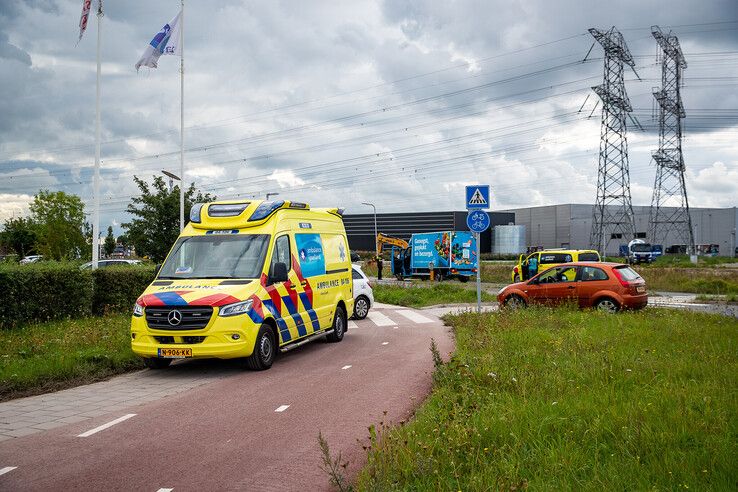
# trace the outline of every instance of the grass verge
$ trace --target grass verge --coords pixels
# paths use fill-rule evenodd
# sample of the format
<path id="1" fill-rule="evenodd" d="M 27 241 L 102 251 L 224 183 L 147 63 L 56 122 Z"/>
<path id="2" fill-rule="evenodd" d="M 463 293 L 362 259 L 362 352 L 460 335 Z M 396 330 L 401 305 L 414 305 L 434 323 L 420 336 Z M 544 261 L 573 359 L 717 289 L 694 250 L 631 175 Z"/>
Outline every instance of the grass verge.
<path id="1" fill-rule="evenodd" d="M 410 286 L 378 285 L 374 286 L 374 297 L 376 302 L 419 308 L 427 306 L 442 304 L 477 303 L 476 290 L 469 289 L 450 283 L 437 283 L 430 286 Z M 482 302 L 496 301 L 495 297 L 482 291 Z"/>
<path id="2" fill-rule="evenodd" d="M 33 394 L 37 394 L 87 383 L 144 366 L 139 358 L 130 349 L 130 315 L 121 314 L 102 317 L 91 317 L 29 324 L 21 327 L 0 331 L 0 401 Z"/>
<path id="3" fill-rule="evenodd" d="M 437 364 L 433 392 L 409 424 L 383 432 L 373 438 L 367 464 L 359 476 L 359 490 L 511 490 L 529 487 L 541 490 L 648 490 L 699 489 L 732 490 L 738 480 L 735 457 L 738 453 L 738 320 L 712 315 L 663 309 L 608 315 L 590 311 L 532 309 L 509 313 L 463 314 L 446 318 L 455 330 L 458 351 L 447 364 Z"/>
<path id="4" fill-rule="evenodd" d="M 644 279 L 650 291 L 658 291 L 681 292 L 719 295 L 738 294 L 738 269 L 718 268 L 664 268 L 649 266 L 638 266 L 634 267 Z"/>
<path id="5" fill-rule="evenodd" d="M 706 294 L 698 294 L 695 299 L 698 301 L 719 302 L 738 303 L 738 295 L 734 294 L 730 294 L 725 296 Z"/>

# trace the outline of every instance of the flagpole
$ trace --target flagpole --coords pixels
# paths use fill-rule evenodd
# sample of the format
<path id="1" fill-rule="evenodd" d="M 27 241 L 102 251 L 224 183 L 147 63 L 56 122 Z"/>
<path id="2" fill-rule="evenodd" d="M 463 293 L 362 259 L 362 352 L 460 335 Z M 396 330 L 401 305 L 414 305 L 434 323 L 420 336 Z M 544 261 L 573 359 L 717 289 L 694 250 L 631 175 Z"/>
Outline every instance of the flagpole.
<path id="1" fill-rule="evenodd" d="M 96 81 L 96 113 L 95 136 L 95 160 L 93 190 L 94 200 L 93 226 L 92 257 L 92 269 L 98 268 L 99 252 L 99 245 L 100 197 L 100 162 L 101 148 L 100 97 L 101 61 L 100 57 L 101 43 L 101 21 L 103 14 L 101 0 L 98 4 L 97 21 L 97 49 L 96 60 L 97 64 Z"/>
<path id="2" fill-rule="evenodd" d="M 180 71 L 180 87 L 181 91 L 180 106 L 180 190 L 180 232 L 182 232 L 184 225 L 184 205 L 185 183 L 184 158 L 184 0 L 181 0 L 180 37 L 181 62 Z"/>

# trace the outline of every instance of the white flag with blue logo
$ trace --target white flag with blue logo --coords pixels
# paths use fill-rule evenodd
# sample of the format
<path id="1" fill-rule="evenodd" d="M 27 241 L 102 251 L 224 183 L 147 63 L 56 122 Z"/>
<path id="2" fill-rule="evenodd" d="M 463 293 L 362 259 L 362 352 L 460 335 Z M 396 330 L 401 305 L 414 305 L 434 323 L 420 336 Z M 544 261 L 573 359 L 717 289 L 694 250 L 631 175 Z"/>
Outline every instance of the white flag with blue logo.
<path id="1" fill-rule="evenodd" d="M 159 58 L 162 54 L 169 55 L 181 55 L 180 35 L 181 19 L 181 10 L 175 18 L 163 27 L 154 37 L 146 48 L 142 56 L 135 66 L 137 72 L 141 66 L 152 68 L 157 68 L 157 63 Z"/>

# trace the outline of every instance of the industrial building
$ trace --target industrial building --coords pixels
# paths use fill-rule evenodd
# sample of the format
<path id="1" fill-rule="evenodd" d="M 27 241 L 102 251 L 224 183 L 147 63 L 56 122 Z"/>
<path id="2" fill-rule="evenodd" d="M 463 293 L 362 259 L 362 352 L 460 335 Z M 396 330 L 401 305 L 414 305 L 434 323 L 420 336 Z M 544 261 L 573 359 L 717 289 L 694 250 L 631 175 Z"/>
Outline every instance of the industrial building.
<path id="1" fill-rule="evenodd" d="M 557 205 L 504 210 L 515 215 L 514 224 L 524 225 L 526 230 L 526 242 L 528 246 L 548 248 L 589 248 L 593 209 L 593 205 L 581 204 Z M 718 244 L 720 256 L 734 256 L 736 248 L 736 230 L 738 226 L 737 208 L 691 208 L 690 212 L 696 245 Z M 637 236 L 648 241 L 650 206 L 633 206 Z M 629 238 L 616 238 L 609 241 L 606 254 L 617 255 L 620 243 L 628 243 Z M 663 245 L 664 250 L 680 242 L 676 235 L 670 234 Z"/>
<path id="2" fill-rule="evenodd" d="M 593 205 L 581 204 L 564 204 L 550 206 L 530 207 L 490 212 L 491 228 L 481 235 L 481 252 L 511 254 L 516 247 L 523 253 L 530 247 L 589 249 Z M 452 230 L 467 231 L 465 211 L 439 212 L 381 213 L 376 215 L 378 232 L 408 240 L 413 233 Z M 736 230 L 738 226 L 737 208 L 690 208 L 696 245 L 718 245 L 718 255 L 723 256 L 736 255 Z M 344 222 L 351 250 L 373 251 L 375 247 L 374 213 L 344 215 Z M 638 237 L 647 240 L 650 206 L 633 206 Z M 620 244 L 626 244 L 630 238 L 614 238 L 609 241 L 607 255 L 618 255 Z M 679 244 L 679 239 L 671 234 L 663 245 L 664 251 L 670 246 Z M 504 227 L 513 224 L 517 227 Z"/>
<path id="3" fill-rule="evenodd" d="M 391 236 L 409 240 L 413 233 L 444 231 L 469 231 L 466 223 L 467 211 L 449 211 L 445 212 L 380 213 L 376 215 L 377 231 Z M 358 214 L 344 215 L 343 219 L 348 238 L 350 248 L 355 251 L 375 251 L 375 217 L 373 213 L 368 214 Z M 492 228 L 497 225 L 505 225 L 513 223 L 516 214 L 510 212 L 490 212 L 491 227 L 481 235 L 480 249 L 481 253 L 488 253 L 492 251 Z"/>

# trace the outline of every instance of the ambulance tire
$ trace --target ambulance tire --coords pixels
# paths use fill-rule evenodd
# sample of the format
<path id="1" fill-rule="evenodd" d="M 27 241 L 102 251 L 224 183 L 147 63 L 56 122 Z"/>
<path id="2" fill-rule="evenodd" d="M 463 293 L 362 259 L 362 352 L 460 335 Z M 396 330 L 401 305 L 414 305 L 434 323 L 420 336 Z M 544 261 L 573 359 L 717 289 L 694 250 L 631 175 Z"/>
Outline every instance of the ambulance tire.
<path id="1" fill-rule="evenodd" d="M 246 365 L 249 369 L 257 371 L 269 369 L 272 365 L 276 356 L 278 350 L 274 332 L 271 326 L 266 324 L 262 324 L 258 332 L 253 353 L 246 358 Z"/>
<path id="2" fill-rule="evenodd" d="M 173 359 L 166 359 L 153 357 L 151 358 L 144 358 L 143 360 L 146 367 L 150 369 L 163 369 L 168 367 L 171 363 Z"/>
<path id="3" fill-rule="evenodd" d="M 470 277 L 463 275 L 462 275 L 458 277 L 458 278 L 461 283 L 465 283 L 469 281 Z"/>
<path id="4" fill-rule="evenodd" d="M 339 306 L 336 309 L 336 313 L 334 319 L 332 327 L 333 331 L 326 336 L 326 340 L 331 343 L 335 343 L 340 342 L 343 338 L 346 330 L 347 324 L 347 316 L 345 311 L 343 307 Z"/>

